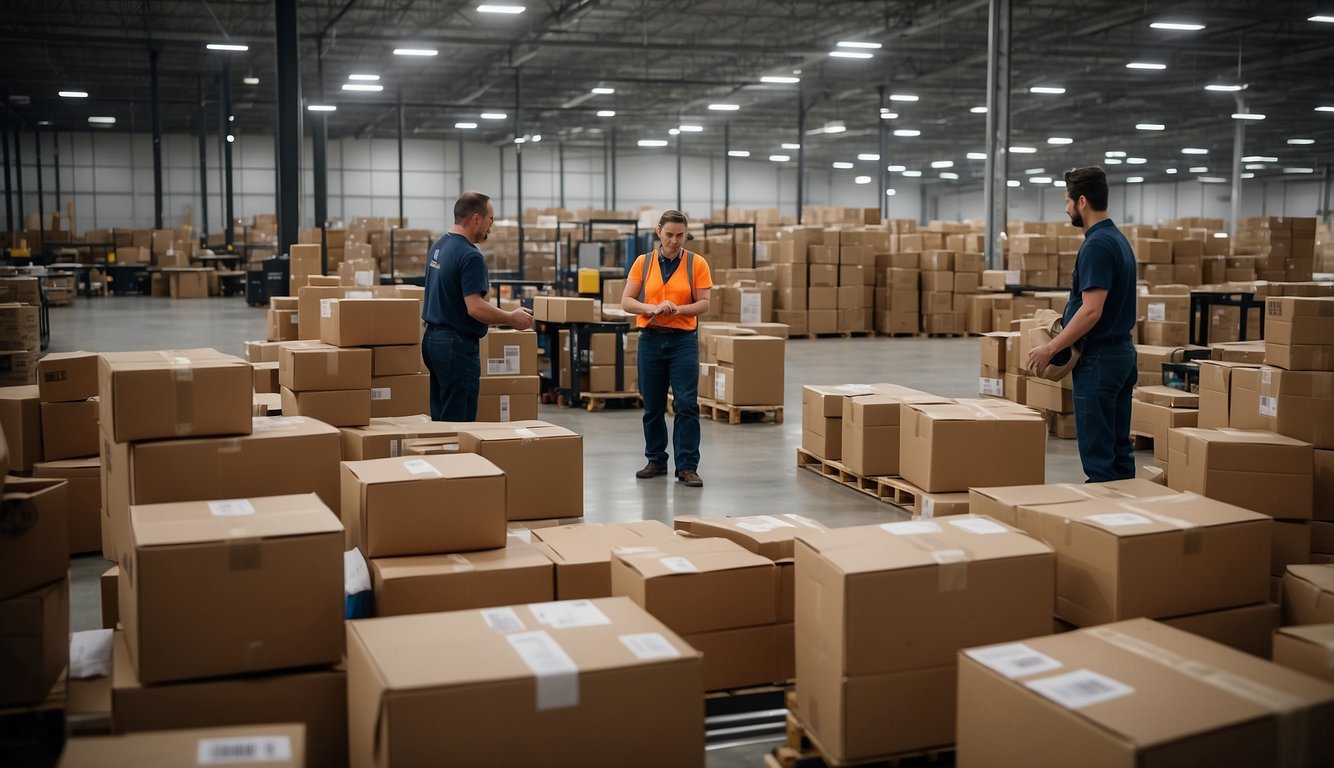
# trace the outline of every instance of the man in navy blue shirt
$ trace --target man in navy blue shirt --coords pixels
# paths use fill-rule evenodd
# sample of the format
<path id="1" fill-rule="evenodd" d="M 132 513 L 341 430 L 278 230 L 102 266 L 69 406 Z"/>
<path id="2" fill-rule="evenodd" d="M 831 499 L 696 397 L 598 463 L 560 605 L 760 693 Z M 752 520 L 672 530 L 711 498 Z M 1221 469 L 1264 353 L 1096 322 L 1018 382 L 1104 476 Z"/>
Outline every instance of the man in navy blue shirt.
<path id="1" fill-rule="evenodd" d="M 1130 244 L 1108 216 L 1108 184 L 1104 170 L 1095 166 L 1066 172 L 1066 212 L 1074 226 L 1082 228 L 1086 236 L 1077 256 L 1071 291 L 1063 317 L 1064 330 L 1049 343 L 1032 349 L 1028 362 L 1029 369 L 1040 373 L 1056 356 L 1082 341 L 1081 356 L 1072 373 L 1077 439 L 1082 465 L 1090 483 L 1132 478 L 1136 471 L 1130 437 L 1131 403 L 1137 376 L 1136 353 L 1131 334 L 1136 322 L 1136 265 Z"/>
<path id="2" fill-rule="evenodd" d="M 432 420 L 441 421 L 476 421 L 480 383 L 479 341 L 491 325 L 507 325 L 520 330 L 532 328 L 532 317 L 522 308 L 507 312 L 488 302 L 489 280 L 487 267 L 477 244 L 486 240 L 494 221 L 494 210 L 488 195 L 475 191 L 465 191 L 454 205 L 455 224 L 431 249 L 426 271 L 422 318 L 426 325 L 421 353 L 430 375 L 430 403 Z"/>

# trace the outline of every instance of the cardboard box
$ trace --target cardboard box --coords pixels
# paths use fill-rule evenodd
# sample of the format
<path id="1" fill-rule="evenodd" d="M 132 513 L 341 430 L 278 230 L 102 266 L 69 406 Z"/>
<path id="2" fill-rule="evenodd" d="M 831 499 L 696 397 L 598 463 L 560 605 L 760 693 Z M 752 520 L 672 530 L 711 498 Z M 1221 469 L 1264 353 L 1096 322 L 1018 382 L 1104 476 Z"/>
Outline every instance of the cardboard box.
<path id="1" fill-rule="evenodd" d="M 164 731 L 129 735 L 72 738 L 67 742 L 59 764 L 63 768 L 93 768 L 110 765 L 132 765 L 144 768 L 160 768 L 222 761 L 227 763 L 263 754 L 263 763 L 274 768 L 300 768 L 306 765 L 305 727 L 297 724 Z"/>
<path id="2" fill-rule="evenodd" d="M 347 528 L 349 545 L 359 548 L 367 558 L 446 553 L 499 548 L 505 545 L 506 480 L 504 472 L 482 456 L 463 454 L 342 462 L 342 518 Z"/>
<path id="3" fill-rule="evenodd" d="M 540 376 L 517 376 L 511 377 L 489 376 L 481 379 L 480 384 L 477 417 L 478 421 L 503 422 L 530 420 L 536 420 L 538 416 L 538 396 L 540 392 Z"/>
<path id="4" fill-rule="evenodd" d="M 681 639 L 704 655 L 703 671 L 704 687 L 706 691 L 730 690 L 765 685 L 790 679 L 791 675 L 784 677 L 778 659 L 778 639 L 779 625 L 758 626 L 684 635 Z"/>
<path id="5" fill-rule="evenodd" d="M 0 350 L 37 352 L 40 342 L 39 308 L 34 306 L 6 303 L 0 305 Z M 34 381 L 25 383 L 37 383 Z"/>
<path id="6" fill-rule="evenodd" d="M 901 473 L 904 479 L 929 492 L 965 491 L 972 486 L 1041 484 L 1045 475 L 1045 450 L 1046 428 L 1041 416 L 1030 409 L 1004 406 L 986 407 L 976 404 L 983 400 L 945 404 L 910 404 L 903 410 L 900 437 Z"/>
<path id="7" fill-rule="evenodd" d="M 800 535 L 796 550 L 796 712 L 824 754 L 845 762 L 951 744 L 954 739 L 954 652 L 986 638 L 1009 640 L 1049 632 L 1054 579 L 1052 551 L 1045 545 L 986 518 L 963 516 L 936 521 L 913 521 Z M 968 552 L 962 560 L 941 557 L 945 550 Z M 891 713 L 895 728 L 877 727 Z"/>
<path id="8" fill-rule="evenodd" d="M 1164 624 L 1265 659 L 1270 659 L 1272 651 L 1272 637 L 1280 622 L 1280 607 L 1272 602 L 1264 602 L 1246 606 L 1162 619 Z"/>
<path id="9" fill-rule="evenodd" d="M 314 493 L 301 495 L 131 506 L 129 539 L 118 584 L 118 605 L 128 647 L 140 679 L 146 684 L 338 662 L 343 652 L 342 624 L 343 528 L 334 514 Z"/>
<path id="10" fill-rule="evenodd" d="M 910 398 L 915 402 L 948 402 L 947 399 L 905 389 L 900 393 L 849 397 L 843 399 L 842 438 L 841 460 L 850 471 L 863 476 L 898 475 L 900 467 L 900 433 L 901 411 L 905 397 Z"/>
<path id="11" fill-rule="evenodd" d="M 1050 504 L 1070 503 L 1090 499 L 1105 499 L 1120 500 L 1151 499 L 1178 494 L 1160 484 L 1141 479 L 1131 479 L 1097 483 L 989 487 L 974 487 L 969 489 L 969 505 L 972 514 L 989 516 L 1011 526 L 1019 526 L 1018 511 L 1020 507 L 1030 508 Z"/>
<path id="12" fill-rule="evenodd" d="M 295 392 L 369 389 L 372 375 L 372 350 L 362 348 L 342 348 L 318 342 L 304 342 L 285 345 L 279 349 L 279 381 L 281 386 Z"/>
<path id="13" fill-rule="evenodd" d="M 1334 565 L 1325 564 L 1289 565 L 1283 576 L 1282 608 L 1284 625 L 1301 625 L 1322 624 L 1334 622 Z"/>
<path id="14" fill-rule="evenodd" d="M 266 362 L 264 363 L 251 363 L 254 372 L 253 389 L 255 394 L 279 394 L 281 389 L 279 364 L 275 362 Z"/>
<path id="15" fill-rule="evenodd" d="M 1266 299 L 1265 318 L 1266 363 L 1291 370 L 1317 370 L 1334 371 L 1334 317 L 1334 297 L 1313 297 L 1283 296 Z"/>
<path id="16" fill-rule="evenodd" d="M 1334 684 L 1334 624 L 1286 627 L 1278 629 L 1273 636 L 1273 661 L 1277 664 L 1329 682 Z"/>
<path id="17" fill-rule="evenodd" d="M 60 402 L 42 403 L 41 410 L 43 457 L 48 460 L 85 457 L 98 454 L 98 419 L 99 405 L 96 399 L 79 402 Z"/>
<path id="18" fill-rule="evenodd" d="M 1312 515 L 1313 485 L 1313 453 L 1310 445 L 1291 438 L 1264 431 L 1180 429 L 1170 430 L 1168 479 L 1169 487 L 1181 491 L 1190 491 L 1280 519 L 1309 520 Z"/>
<path id="19" fill-rule="evenodd" d="M 245 435 L 251 432 L 251 399 L 253 370 L 249 364 L 239 358 L 208 349 L 105 353 L 99 359 L 100 426 L 116 443 L 171 437 L 195 437 L 215 435 Z"/>
<path id="20" fill-rule="evenodd" d="M 428 373 L 402 375 L 371 378 L 370 387 L 370 401 L 371 417 L 398 417 L 430 413 L 430 377 Z"/>
<path id="21" fill-rule="evenodd" d="M 1334 760 L 1334 748 L 1327 736 L 1334 713 L 1334 686 L 1160 623 L 1141 619 L 998 646 L 965 650 L 959 657 L 958 765 L 1018 766 L 1234 764 L 1276 766 L 1290 763 L 1321 765 Z M 1289 716 L 1310 723 L 1309 729 L 1288 733 L 1281 724 Z"/>
<path id="22" fill-rule="evenodd" d="M 1232 397 L 1232 386 L 1233 372 L 1238 368 L 1257 368 L 1251 364 L 1207 360 L 1200 361 L 1199 392 L 1199 410 L 1198 427 L 1203 428 L 1217 428 L 1231 426 L 1230 414 Z"/>
<path id="23" fill-rule="evenodd" d="M 462 610 L 552 601 L 555 593 L 554 567 L 550 560 L 533 546 L 510 542 L 505 548 L 460 554 L 436 555 L 372 559 L 370 565 L 376 615 L 385 616 Z"/>
<path id="24" fill-rule="evenodd" d="M 539 296 L 534 299 L 533 308 L 535 320 L 562 323 L 590 323 L 597 322 L 597 316 L 593 299 L 575 298 L 563 298 Z"/>
<path id="25" fill-rule="evenodd" d="M 0 386 L 7 387 L 13 387 L 36 384 L 38 354 L 34 347 L 34 351 L 0 351 Z"/>
<path id="26" fill-rule="evenodd" d="M 413 374 L 426 372 L 420 344 L 412 345 L 382 346 L 371 347 L 372 357 L 372 377 L 396 376 Z"/>
<path id="27" fill-rule="evenodd" d="M 348 289 L 336 285 L 311 285 L 298 288 L 296 292 L 298 296 L 298 318 L 297 327 L 299 338 L 303 340 L 319 340 L 321 335 L 322 309 L 322 302 L 327 299 L 341 299 L 347 294 Z"/>
<path id="28" fill-rule="evenodd" d="M 70 555 L 102 551 L 102 527 L 100 459 L 95 457 L 37 463 L 33 467 L 34 477 L 51 480 L 62 480 L 66 482 L 66 522 L 68 551 Z M 10 483 L 16 482 L 11 478 Z"/>
<path id="29" fill-rule="evenodd" d="M 1062 386 L 1062 382 L 1051 382 L 1043 379 L 1033 378 L 1028 381 L 1026 391 L 1026 405 L 1033 408 L 1038 408 L 1060 414 L 1070 414 L 1074 413 L 1073 393 L 1071 389 Z"/>
<path id="30" fill-rule="evenodd" d="M 1259 367 L 1233 369 L 1231 381 L 1231 395 L 1229 411 L 1230 426 L 1234 429 L 1261 430 L 1265 428 L 1265 419 L 1259 412 L 1260 371 Z"/>
<path id="31" fill-rule="evenodd" d="M 69 568 L 68 531 L 68 484 L 59 480 L 24 479 L 11 477 L 6 480 L 5 494 L 7 509 L 6 513 L 11 519 L 0 539 L 0 561 L 6 564 L 0 571 L 0 600 L 11 598 L 64 578 Z"/>
<path id="32" fill-rule="evenodd" d="M 85 352 L 49 353 L 38 361 L 38 387 L 40 401 L 47 402 L 81 401 L 98 395 L 98 354 Z"/>
<path id="33" fill-rule="evenodd" d="M 421 337 L 418 301 L 414 299 L 383 298 L 379 299 L 321 299 L 320 304 L 320 340 L 338 346 L 408 345 L 417 343 Z"/>
<path id="34" fill-rule="evenodd" d="M 537 375 L 537 365 L 538 351 L 537 334 L 531 331 L 520 331 L 509 329 L 492 329 L 480 340 L 480 354 L 483 376 L 512 376 L 521 375 L 528 376 Z M 600 342 L 617 339 L 617 334 L 597 334 L 592 337 L 595 357 Z"/>
<path id="35" fill-rule="evenodd" d="M 367 389 L 295 392 L 283 386 L 281 393 L 283 417 L 303 417 L 317 420 L 335 427 L 367 425 L 371 417 L 371 391 Z"/>
<path id="36" fill-rule="evenodd" d="M 571 430 L 540 421 L 519 421 L 505 427 L 485 425 L 462 426 L 458 436 L 460 451 L 479 454 L 502 470 L 506 477 L 506 520 L 524 520 L 583 516 L 584 510 L 583 437 Z"/>
<path id="37" fill-rule="evenodd" d="M 621 547 L 649 547 L 651 539 L 674 536 L 672 529 L 656 521 L 643 521 L 631 523 L 609 524 L 576 524 L 534 529 L 531 536 L 538 541 L 539 549 L 555 564 L 556 598 L 562 600 L 568 600 L 611 596 L 611 568 L 612 550 Z"/>
<path id="38" fill-rule="evenodd" d="M 699 725 L 702 684 L 702 656 L 662 624 L 623 598 L 570 603 L 549 603 L 501 609 L 407 616 L 348 624 L 348 667 L 351 764 L 430 764 L 446 752 L 461 765 L 539 763 L 556 754 L 577 754 L 590 765 L 621 765 L 632 754 L 637 764 L 659 766 L 703 766 L 703 732 Z M 647 691 L 654 693 L 633 707 L 626 707 L 627 699 Z M 558 664 L 561 684 L 550 684 Z M 514 738 L 518 732 L 535 738 Z"/>
<path id="39" fill-rule="evenodd" d="M 1156 618 L 1215 610 L 1265 601 L 1270 558 L 1270 520 L 1257 513 L 1190 493 L 1129 500 L 1096 499 L 1069 503 L 1018 507 L 1017 526 L 1052 546 L 1057 551 L 1057 616 L 1080 627 L 1142 616 Z"/>
<path id="40" fill-rule="evenodd" d="M 28 706 L 44 701 L 69 663 L 69 580 L 63 576 L 56 581 L 0 601 L 0 707 Z"/>
<path id="41" fill-rule="evenodd" d="M 1314 450 L 1314 492 L 1313 519 L 1322 521 L 1334 522 L 1334 451 L 1324 450 Z"/>
<path id="42" fill-rule="evenodd" d="M 1334 371 L 1290 371 L 1266 366 L 1260 369 L 1258 413 L 1265 429 L 1307 442 L 1320 449 L 1334 449 Z"/>
<path id="43" fill-rule="evenodd" d="M 674 519 L 677 530 L 684 530 L 698 538 L 725 538 L 754 553 L 775 561 L 784 560 L 794 557 L 796 536 L 811 531 L 821 532 L 828 530 L 822 523 L 801 515 L 788 513 L 783 514 L 712 518 L 693 516 L 679 516 Z"/>
<path id="44" fill-rule="evenodd" d="M 34 384 L 24 386 L 0 387 L 0 427 L 3 431 L 8 452 L 8 465 L 10 470 L 16 472 L 27 472 L 43 458 L 42 445 L 41 410 L 38 389 Z"/>
<path id="45" fill-rule="evenodd" d="M 1142 399 L 1137 398 L 1132 401 L 1132 416 L 1131 433 L 1152 438 L 1155 459 L 1165 461 L 1169 460 L 1169 433 L 1174 428 L 1198 426 L 1199 411 L 1191 408 L 1175 408 L 1165 405 L 1157 405 Z"/>

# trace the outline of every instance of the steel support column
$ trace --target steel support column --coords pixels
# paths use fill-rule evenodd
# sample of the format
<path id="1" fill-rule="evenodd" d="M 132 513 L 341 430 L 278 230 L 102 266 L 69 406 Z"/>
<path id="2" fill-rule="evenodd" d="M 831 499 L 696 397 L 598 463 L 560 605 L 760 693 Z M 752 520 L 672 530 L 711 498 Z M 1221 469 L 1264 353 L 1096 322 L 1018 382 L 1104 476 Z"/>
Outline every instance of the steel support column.
<path id="1" fill-rule="evenodd" d="M 882 219 L 887 218 L 889 213 L 888 194 L 888 172 L 887 168 L 888 158 L 888 129 L 886 125 L 886 120 L 877 115 L 879 154 L 878 184 L 879 188 L 879 201 L 878 205 Z M 887 107 L 885 85 L 878 86 L 879 105 L 882 110 Z"/>
<path id="2" fill-rule="evenodd" d="M 1008 215 L 1007 199 L 1008 159 L 1008 148 L 1010 137 L 1010 105 L 1011 25 L 1012 17 L 1011 0 L 990 0 L 988 47 L 987 86 L 986 153 L 984 206 L 986 210 L 986 268 L 991 269 L 1002 269 L 1003 253 L 1001 239 L 1004 233 Z"/>
<path id="3" fill-rule="evenodd" d="M 206 126 L 207 112 L 203 93 L 202 74 L 197 79 L 198 102 L 197 123 L 199 162 L 199 176 L 201 211 L 201 228 L 197 235 L 206 240 L 209 228 L 208 211 L 208 193 L 206 147 Z"/>
<path id="4" fill-rule="evenodd" d="M 224 58 L 221 82 L 222 101 L 220 142 L 223 150 L 223 170 L 225 245 L 229 253 L 233 251 L 235 218 L 234 211 L 232 145 L 234 139 L 231 94 L 231 64 L 229 58 Z"/>
<path id="5" fill-rule="evenodd" d="M 297 0 L 275 0 L 275 56 L 277 91 L 277 145 L 278 187 L 277 193 L 278 253 L 287 253 L 299 240 L 301 197 L 302 117 L 300 69 L 300 46 L 297 7 Z"/>
<path id="6" fill-rule="evenodd" d="M 617 206 L 617 132 L 614 126 L 611 132 L 611 201 L 610 210 L 616 210 Z"/>
<path id="7" fill-rule="evenodd" d="M 464 134 L 464 130 L 460 129 L 458 140 L 459 190 L 460 197 L 465 189 L 464 163 L 465 159 Z M 452 206 L 447 213 L 452 218 Z"/>
<path id="8" fill-rule="evenodd" d="M 724 167 L 724 221 L 730 223 L 730 215 L 727 210 L 730 208 L 730 164 L 731 156 L 730 127 L 730 119 L 724 126 L 724 155 L 723 159 Z"/>
<path id="9" fill-rule="evenodd" d="M 154 229 L 164 229 L 163 201 L 162 158 L 161 144 L 162 140 L 160 94 L 158 67 L 159 50 L 155 48 L 149 50 L 150 76 L 151 130 L 153 165 L 154 213 Z"/>
<path id="10" fill-rule="evenodd" d="M 683 207 L 682 161 L 684 134 L 678 130 L 676 138 L 676 155 L 675 159 L 676 167 L 676 210 L 681 211 Z"/>
<path id="11" fill-rule="evenodd" d="M 22 230 L 26 228 L 26 220 L 23 188 L 21 146 L 21 130 L 17 120 L 13 131 L 14 143 L 14 155 L 17 213 L 18 213 L 15 230 Z"/>
<path id="12" fill-rule="evenodd" d="M 558 163 L 559 185 L 559 207 L 564 209 L 566 204 L 565 189 L 565 148 L 562 140 L 558 145 Z"/>
<path id="13" fill-rule="evenodd" d="M 6 232 L 10 232 L 16 230 L 13 214 L 13 205 L 11 185 L 11 163 L 9 137 L 10 111 L 5 107 L 0 117 L 0 145 L 3 155 L 4 173 L 5 209 Z"/>
<path id="14" fill-rule="evenodd" d="M 328 165 L 327 160 L 328 112 L 317 112 L 313 118 L 312 131 L 313 189 L 314 222 L 321 230 L 321 253 L 322 273 L 328 274 L 327 224 L 328 220 Z M 324 60 L 325 56 L 324 37 L 322 33 L 316 38 L 317 54 L 316 60 L 317 70 L 316 86 L 320 105 L 325 105 Z"/>
<path id="15" fill-rule="evenodd" d="M 523 77 L 521 67 L 516 67 L 514 75 L 515 83 L 515 105 L 514 126 L 516 141 L 514 145 L 516 169 L 516 219 L 518 223 L 518 248 L 520 277 L 524 276 L 525 260 L 524 246 L 525 236 L 523 221 L 524 206 L 523 195 L 523 168 L 522 157 L 525 138 L 523 131 Z"/>
<path id="16" fill-rule="evenodd" d="M 805 152 L 805 125 L 807 108 L 803 102 L 804 87 L 799 87 L 797 103 L 798 109 L 798 158 L 796 188 L 796 215 L 798 225 L 803 223 L 804 180 L 805 162 L 804 156 Z"/>
<path id="17" fill-rule="evenodd" d="M 58 214 L 62 208 L 62 193 L 60 173 L 59 135 L 58 130 L 52 129 L 53 152 L 54 202 L 54 208 Z"/>
<path id="18" fill-rule="evenodd" d="M 405 126 L 405 115 L 403 95 L 401 85 L 397 92 L 397 171 L 398 203 L 399 225 L 401 229 L 405 216 L 404 183 L 404 148 Z"/>
<path id="19" fill-rule="evenodd" d="M 34 126 L 37 190 L 37 195 L 39 219 L 39 242 L 41 253 L 45 251 L 45 234 L 46 228 L 44 200 L 42 158 L 41 137 L 41 127 Z"/>
<path id="20" fill-rule="evenodd" d="M 1241 180 L 1245 120 L 1234 120 L 1234 137 L 1231 180 L 1231 198 L 1229 234 L 1234 242 L 1237 236 L 1241 196 L 1242 178 Z M 1242 97 L 1238 94 L 1234 94 L 1237 112 L 1242 113 L 1246 111 Z"/>

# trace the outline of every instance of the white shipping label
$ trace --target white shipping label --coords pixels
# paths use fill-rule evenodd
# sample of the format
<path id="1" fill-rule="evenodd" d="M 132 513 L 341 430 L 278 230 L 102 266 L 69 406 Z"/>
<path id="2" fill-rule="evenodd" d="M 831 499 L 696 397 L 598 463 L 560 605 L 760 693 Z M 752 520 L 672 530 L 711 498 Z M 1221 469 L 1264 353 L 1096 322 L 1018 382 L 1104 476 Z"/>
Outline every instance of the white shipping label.
<path id="1" fill-rule="evenodd" d="M 289 761 L 293 758 L 290 737 L 284 736 L 257 736 L 253 737 L 200 739 L 197 745 L 196 764 L 201 765 L 233 765 Z"/>
<path id="2" fill-rule="evenodd" d="M 526 628 L 522 620 L 512 608 L 508 607 L 483 609 L 481 613 L 488 627 L 498 633 L 505 634 L 524 631 Z"/>
<path id="3" fill-rule="evenodd" d="M 500 395 L 500 422 L 509 422 L 511 409 L 510 406 L 510 395 Z"/>
<path id="4" fill-rule="evenodd" d="M 726 378 L 723 372 L 720 371 L 715 374 L 714 387 L 714 400 L 723 401 L 726 388 Z"/>
<path id="5" fill-rule="evenodd" d="M 332 317 L 333 313 L 333 303 L 334 299 L 320 299 L 320 314 L 322 318 Z"/>
<path id="6" fill-rule="evenodd" d="M 1277 417 L 1277 402 L 1275 397 L 1262 395 L 1259 399 L 1259 414 L 1268 417 Z"/>
<path id="7" fill-rule="evenodd" d="M 680 574 L 699 573 L 698 569 L 688 558 L 677 556 L 660 558 L 659 562 L 670 571 Z"/>
<path id="8" fill-rule="evenodd" d="M 1018 285 L 1021 281 L 1021 273 L 1017 270 L 1007 270 L 1005 273 L 1005 280 L 1007 285 Z"/>
<path id="9" fill-rule="evenodd" d="M 577 706 L 579 702 L 578 679 L 578 667 L 564 650 L 547 632 L 539 630 L 505 635 L 507 640 L 513 649 L 536 676 L 536 706 L 538 710 L 544 710 Z"/>
<path id="10" fill-rule="evenodd" d="M 999 397 L 1004 395 L 1004 384 L 1003 379 L 999 379 L 984 377 L 979 378 L 979 392 L 984 395 L 997 396 Z"/>
<path id="11" fill-rule="evenodd" d="M 1149 303 L 1147 306 L 1147 317 L 1148 321 L 1160 322 L 1166 319 L 1166 303 Z"/>
<path id="12" fill-rule="evenodd" d="M 354 272 L 354 286 L 359 287 L 371 287 L 374 282 L 374 273 L 369 270 L 359 270 Z"/>
<path id="13" fill-rule="evenodd" d="M 1025 686 L 1045 697 L 1069 709 L 1079 709 L 1099 703 L 1133 694 L 1135 689 L 1125 684 L 1101 674 L 1086 669 L 1082 669 L 1064 674 L 1027 682 Z"/>
<path id="14" fill-rule="evenodd" d="M 487 358 L 487 374 L 492 376 L 501 375 L 506 375 L 508 372 L 508 361 L 504 358 Z"/>
<path id="15" fill-rule="evenodd" d="M 928 497 L 922 497 L 922 500 L 920 516 L 924 519 L 929 519 L 934 517 L 935 499 Z"/>
<path id="16" fill-rule="evenodd" d="M 212 515 L 220 517 L 241 516 L 252 515 L 256 512 L 250 502 L 244 499 L 235 499 L 231 500 L 226 500 L 212 501 L 208 502 L 208 506 Z"/>
<path id="17" fill-rule="evenodd" d="M 1149 518 L 1133 513 L 1107 513 L 1109 514 L 1090 515 L 1087 519 L 1105 527 L 1122 527 L 1151 524 L 1152 522 Z"/>
<path id="18" fill-rule="evenodd" d="M 740 321 L 743 323 L 757 323 L 762 321 L 762 297 L 760 293 L 756 292 L 747 292 L 740 295 L 741 304 L 740 313 Z"/>
<path id="19" fill-rule="evenodd" d="M 344 558 L 345 597 L 372 590 L 372 586 L 367 564 L 359 549 L 353 549 L 345 551 Z"/>
<path id="20" fill-rule="evenodd" d="M 588 600 L 569 600 L 545 603 L 529 604 L 529 609 L 540 623 L 556 629 L 564 629 L 611 624 L 610 620 L 595 604 Z"/>
<path id="21" fill-rule="evenodd" d="M 442 476 L 439 470 L 429 462 L 421 459 L 412 459 L 404 462 L 403 466 L 411 475 L 422 475 L 429 474 L 437 477 Z"/>
<path id="22" fill-rule="evenodd" d="M 290 323 L 293 325 L 299 325 L 299 313 L 293 313 L 290 317 Z"/>
<path id="23" fill-rule="evenodd" d="M 385 387 L 381 388 L 371 388 L 371 396 L 373 401 L 382 400 L 391 400 L 392 398 L 391 388 Z"/>
<path id="24" fill-rule="evenodd" d="M 1267 385 L 1272 384 L 1272 378 L 1273 370 L 1269 368 L 1261 368 L 1261 383 Z"/>
<path id="25" fill-rule="evenodd" d="M 1035 650 L 1023 643 L 1012 643 L 996 646 L 966 650 L 965 654 L 977 662 L 1010 679 L 1014 679 L 1022 676 L 1055 670 L 1063 666 L 1059 661 Z"/>
<path id="26" fill-rule="evenodd" d="M 904 521 L 906 522 L 889 523 L 880 525 L 882 529 L 891 534 L 900 536 L 911 535 L 918 535 L 934 533 L 941 533 L 942 529 L 938 525 L 933 522 L 919 521 Z"/>
<path id="27" fill-rule="evenodd" d="M 660 633 L 651 632 L 625 635 L 619 637 L 620 641 L 640 660 L 650 660 L 680 657 L 680 651 L 674 646 Z"/>
<path id="28" fill-rule="evenodd" d="M 364 290 L 348 290 L 345 294 L 345 298 L 352 299 L 374 299 L 373 292 Z"/>
<path id="29" fill-rule="evenodd" d="M 949 525 L 974 535 L 993 535 L 1006 533 L 1007 529 L 998 523 L 987 519 L 974 517 L 961 517 L 957 519 L 949 519 Z"/>
<path id="30" fill-rule="evenodd" d="M 521 373 L 520 345 L 505 345 L 503 349 L 503 357 L 507 375 L 517 375 Z"/>

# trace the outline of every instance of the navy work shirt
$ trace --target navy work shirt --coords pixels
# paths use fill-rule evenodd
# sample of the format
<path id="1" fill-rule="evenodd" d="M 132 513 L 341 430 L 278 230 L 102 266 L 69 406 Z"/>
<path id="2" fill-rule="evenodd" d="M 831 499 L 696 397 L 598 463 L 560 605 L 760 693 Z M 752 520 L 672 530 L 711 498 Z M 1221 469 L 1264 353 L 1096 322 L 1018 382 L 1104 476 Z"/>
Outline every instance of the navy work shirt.
<path id="1" fill-rule="evenodd" d="M 468 314 L 465 297 L 472 294 L 481 294 L 484 298 L 489 290 L 488 270 L 480 250 L 464 236 L 456 233 L 448 233 L 431 247 L 426 271 L 422 318 L 428 325 L 446 327 L 465 337 L 479 339 L 487 334 L 488 325 L 474 319 Z"/>
<path id="2" fill-rule="evenodd" d="M 1137 275 L 1133 251 L 1128 241 L 1109 218 L 1088 228 L 1076 260 L 1070 295 L 1063 317 L 1063 323 L 1067 326 L 1082 305 L 1082 292 L 1092 289 L 1103 289 L 1108 292 L 1101 317 L 1084 338 L 1093 343 L 1117 340 L 1128 337 L 1136 323 L 1137 301 L 1136 291 Z"/>

